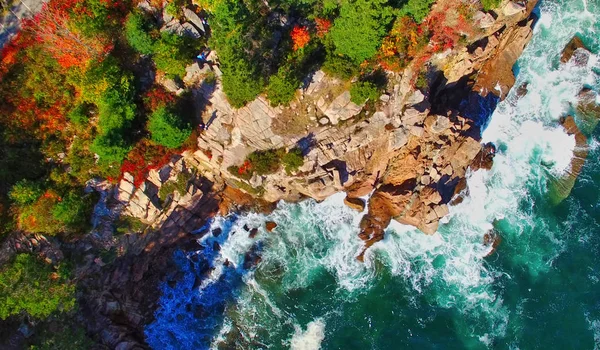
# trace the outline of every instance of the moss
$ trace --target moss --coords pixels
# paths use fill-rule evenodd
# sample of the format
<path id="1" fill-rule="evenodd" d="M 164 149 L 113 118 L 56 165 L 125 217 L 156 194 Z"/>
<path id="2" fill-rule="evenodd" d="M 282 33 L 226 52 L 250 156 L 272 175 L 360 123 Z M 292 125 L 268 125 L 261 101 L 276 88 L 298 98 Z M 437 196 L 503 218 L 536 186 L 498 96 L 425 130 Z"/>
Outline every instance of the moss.
<path id="1" fill-rule="evenodd" d="M 187 186 L 191 177 L 183 173 L 180 173 L 175 180 L 170 180 L 162 185 L 159 191 L 158 195 L 160 199 L 163 203 L 167 200 L 168 196 L 172 194 L 176 191 L 183 196 L 187 191 Z"/>
<path id="2" fill-rule="evenodd" d="M 265 191 L 263 187 L 262 186 L 256 187 L 256 188 L 247 183 L 246 182 L 233 179 L 229 179 L 228 182 L 231 186 L 235 188 L 240 189 L 248 193 L 259 197 L 263 195 Z"/>
<path id="3" fill-rule="evenodd" d="M 143 223 L 137 218 L 125 215 L 121 215 L 115 224 L 115 231 L 120 234 L 126 234 L 135 232 L 136 233 L 142 233 L 147 226 Z"/>

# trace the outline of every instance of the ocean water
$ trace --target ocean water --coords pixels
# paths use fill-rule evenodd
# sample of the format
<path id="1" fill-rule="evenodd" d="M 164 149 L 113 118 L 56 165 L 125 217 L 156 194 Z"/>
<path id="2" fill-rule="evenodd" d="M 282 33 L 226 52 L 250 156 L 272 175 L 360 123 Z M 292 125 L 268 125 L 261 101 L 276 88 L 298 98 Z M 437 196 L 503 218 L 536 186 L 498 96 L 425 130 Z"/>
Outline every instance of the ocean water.
<path id="1" fill-rule="evenodd" d="M 146 327 L 147 342 L 155 349 L 587 349 L 600 349 L 600 131 L 590 132 L 590 154 L 570 196 L 558 206 L 550 205 L 548 181 L 567 172 L 575 142 L 558 124 L 560 116 L 575 114 L 576 95 L 584 86 L 600 90 L 600 60 L 593 54 L 586 66 L 559 63 L 561 50 L 577 32 L 594 53 L 600 52 L 600 0 L 544 0 L 538 8 L 540 18 L 532 41 L 518 63 L 517 86 L 527 81 L 529 93 L 518 100 L 513 92 L 497 107 L 482 138 L 499 146 L 493 169 L 468 174 L 469 198 L 452 210 L 435 236 L 427 236 L 410 227 L 392 223 L 385 238 L 366 253 L 364 265 L 354 259 L 361 248 L 357 227 L 362 215 L 344 206 L 342 193 L 321 202 L 307 201 L 296 204 L 280 203 L 275 211 L 267 216 L 252 213 L 215 218 L 210 229 L 221 228 L 221 235 L 204 235 L 199 251 L 175 254 L 182 278 L 176 283 L 164 283 L 155 322 Z M 502 239 L 495 253 L 484 242 L 484 235 L 493 228 Z M 266 232 L 264 225 L 270 219 L 279 225 L 272 233 Z M 256 267 L 249 267 L 249 254 L 262 256 Z M 258 229 L 258 234 L 252 239 L 244 227 Z"/>

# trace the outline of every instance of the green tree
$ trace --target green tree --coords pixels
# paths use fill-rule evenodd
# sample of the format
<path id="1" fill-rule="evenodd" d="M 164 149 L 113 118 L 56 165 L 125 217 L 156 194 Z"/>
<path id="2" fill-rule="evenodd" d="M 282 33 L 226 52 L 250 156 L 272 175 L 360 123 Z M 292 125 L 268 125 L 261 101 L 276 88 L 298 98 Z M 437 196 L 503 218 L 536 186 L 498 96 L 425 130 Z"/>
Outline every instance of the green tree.
<path id="1" fill-rule="evenodd" d="M 86 104 L 82 103 L 78 103 L 71 111 L 70 110 L 67 116 L 71 122 L 79 126 L 84 126 L 82 125 L 88 124 L 87 123 L 89 119 L 89 113 L 90 107 Z"/>
<path id="2" fill-rule="evenodd" d="M 188 64 L 191 63 L 191 59 L 196 55 L 201 46 L 201 41 L 187 37 L 185 37 L 170 33 L 165 31 L 161 33 L 160 39 L 154 44 L 154 54 L 153 59 L 158 69 L 173 77 L 185 75 L 185 69 Z"/>
<path id="3" fill-rule="evenodd" d="M 422 22 L 425 17 L 429 14 L 431 7 L 436 0 L 408 0 L 402 7 L 400 12 L 400 16 L 409 15 L 414 18 L 416 22 Z M 498 0 L 491 0 L 496 1 Z"/>
<path id="4" fill-rule="evenodd" d="M 256 98 L 263 90 L 265 83 L 259 71 L 258 66 L 260 59 L 253 59 L 251 52 L 251 44 L 252 40 L 249 36 L 251 32 L 251 24 L 255 19 L 248 10 L 243 2 L 235 0 L 217 0 L 213 5 L 211 28 L 212 34 L 210 41 L 211 47 L 215 48 L 219 55 L 220 67 L 223 73 L 222 79 L 223 89 L 231 104 L 237 108 L 241 107 L 246 103 Z"/>
<path id="5" fill-rule="evenodd" d="M 90 146 L 90 151 L 97 154 L 101 162 L 106 164 L 117 163 L 121 163 L 132 148 L 130 144 L 124 140 L 122 135 L 115 131 L 101 134 L 96 137 Z"/>
<path id="6" fill-rule="evenodd" d="M 387 34 L 387 27 L 393 18 L 392 13 L 392 8 L 387 5 L 388 0 L 349 0 L 343 2 L 341 7 L 339 16 L 335 21 L 330 33 L 331 38 L 335 46 L 335 52 L 348 57 L 353 61 L 358 64 L 374 56 L 377 52 L 380 46 L 382 39 Z"/>
<path id="7" fill-rule="evenodd" d="M 350 90 L 351 96 L 351 101 L 358 105 L 364 104 L 367 100 L 375 101 L 380 97 L 380 93 L 376 85 L 370 82 L 357 82 L 352 85 Z"/>
<path id="8" fill-rule="evenodd" d="M 286 68 L 284 67 L 279 69 L 278 73 L 275 75 L 270 77 L 269 83 L 267 87 L 267 97 L 271 103 L 272 106 L 282 105 L 287 105 L 294 98 L 296 91 L 299 87 L 301 82 Z"/>
<path id="9" fill-rule="evenodd" d="M 137 52 L 148 55 L 153 53 L 154 40 L 152 38 L 149 33 L 150 27 L 147 20 L 144 15 L 137 11 L 136 11 L 129 14 L 125 23 L 125 36 L 128 42 Z"/>
<path id="10" fill-rule="evenodd" d="M 45 318 L 56 312 L 71 310 L 76 305 L 74 296 L 75 286 L 67 280 L 69 272 L 61 266 L 56 272 L 50 265 L 44 264 L 29 254 L 18 254 L 15 259 L 0 271 L 0 318 L 2 319 L 25 312 L 35 318 Z"/>
<path id="11" fill-rule="evenodd" d="M 259 175 L 263 175 L 270 174 L 275 172 L 279 169 L 281 162 L 281 153 L 277 150 L 266 150 L 264 151 L 256 151 L 250 154 L 249 154 L 247 158 L 251 165 L 251 169 Z"/>
<path id="12" fill-rule="evenodd" d="M 191 125 L 182 120 L 182 118 L 165 107 L 162 107 L 153 112 L 149 119 L 148 128 L 151 134 L 151 139 L 155 142 L 166 147 L 174 149 L 179 147 L 190 137 L 192 130 Z"/>

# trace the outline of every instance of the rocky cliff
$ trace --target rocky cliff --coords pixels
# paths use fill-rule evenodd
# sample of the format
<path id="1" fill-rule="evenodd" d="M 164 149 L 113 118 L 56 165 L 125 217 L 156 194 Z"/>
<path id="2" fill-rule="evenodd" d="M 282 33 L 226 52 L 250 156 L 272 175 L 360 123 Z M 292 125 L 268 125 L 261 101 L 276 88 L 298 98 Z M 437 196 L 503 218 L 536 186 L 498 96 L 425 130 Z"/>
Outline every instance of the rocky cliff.
<path id="1" fill-rule="evenodd" d="M 225 213 L 239 206 L 269 208 L 269 204 L 280 200 L 295 201 L 310 198 L 320 201 L 337 192 L 347 192 L 346 204 L 364 213 L 360 236 L 365 242 L 365 249 L 384 238 L 384 230 L 392 220 L 414 226 L 431 235 L 437 230 L 440 219 L 449 213 L 449 206 L 459 201 L 466 184 L 465 175 L 470 171 L 490 167 L 495 149 L 492 145 L 480 145 L 480 131 L 499 99 L 504 98 L 514 83 L 513 65 L 531 37 L 533 24 L 532 11 L 536 0 L 522 2 L 504 1 L 496 12 L 475 14 L 478 31 L 457 48 L 432 56 L 427 63 L 429 88 L 415 88 L 416 68 L 411 66 L 401 73 L 387 72 L 387 91 L 371 106 L 356 105 L 350 100 L 349 84 L 317 71 L 309 76 L 293 102 L 287 107 L 273 107 L 263 96 L 237 110 L 227 102 L 219 80 L 218 58 L 212 52 L 207 64 L 188 66 L 183 87 L 172 81 L 161 80 L 165 87 L 179 93 L 185 88 L 195 96 L 198 115 L 206 126 L 198 139 L 198 150 L 185 152 L 160 169 L 152 170 L 143 185 L 135 186 L 132 176 L 126 174 L 117 187 L 107 192 L 106 204 L 109 214 L 102 216 L 89 244 L 102 247 L 103 237 L 108 240 L 117 213 L 136 218 L 148 226 L 144 234 L 126 234 L 110 243 L 118 252 L 116 260 L 108 265 L 89 254 L 86 265 L 77 272 L 86 291 L 82 296 L 85 319 L 89 331 L 111 348 L 124 349 L 143 348 L 143 325 L 151 321 L 158 297 L 157 289 L 160 282 L 175 282 L 177 277 L 167 273 L 172 250 L 183 248 L 196 249 L 194 232 L 203 226 L 206 219 L 220 212 Z M 240 166 L 252 151 L 280 149 L 302 149 L 304 164 L 296 171 L 289 173 L 282 168 L 269 175 L 254 175 L 247 180 L 229 171 L 232 166 Z M 444 11 L 447 1 L 438 1 L 432 11 Z"/>
<path id="2" fill-rule="evenodd" d="M 348 201 L 360 209 L 363 198 L 368 198 L 368 211 L 361 224 L 361 236 L 366 242 L 366 247 L 383 238 L 383 231 L 392 219 L 414 226 L 429 234 L 436 232 L 440 219 L 449 213 L 448 205 L 464 186 L 460 186 L 473 160 L 484 156 L 491 160 L 493 152 L 484 152 L 480 143 L 480 130 L 499 99 L 504 98 L 514 83 L 513 66 L 532 35 L 534 1 L 518 2 L 504 1 L 497 11 L 490 13 L 477 12 L 475 21 L 479 29 L 463 45 L 432 57 L 427 64 L 429 88 L 415 89 L 415 68 L 411 66 L 401 73 L 387 72 L 388 88 L 372 109 L 357 105 L 351 101 L 347 83 L 328 76 L 320 70 L 309 76 L 293 102 L 287 107 L 273 107 L 262 96 L 240 109 L 234 109 L 227 101 L 219 81 L 208 83 L 204 78 L 213 74 L 219 77 L 218 60 L 214 53 L 209 59 L 213 64 L 189 66 L 184 81 L 196 98 L 198 110 L 206 127 L 198 139 L 198 151 L 184 154 L 177 162 L 152 173 L 140 188 L 135 188 L 127 175 L 120 183 L 117 196 L 126 206 L 125 213 L 154 226 L 160 225 L 176 207 L 178 202 L 193 203 L 198 193 L 194 185 L 188 186 L 187 193 L 176 194 L 170 206 L 163 208 L 158 197 L 161 186 L 181 173 L 193 172 L 216 183 L 223 183 L 269 202 L 282 200 L 296 201 L 307 197 L 322 200 L 342 190 L 348 193 Z M 273 174 L 253 176 L 246 180 L 227 170 L 232 166 L 240 166 L 252 151 L 301 148 L 304 158 L 304 165 L 291 174 L 282 169 Z M 432 11 L 447 11 L 446 1 L 439 1 Z"/>

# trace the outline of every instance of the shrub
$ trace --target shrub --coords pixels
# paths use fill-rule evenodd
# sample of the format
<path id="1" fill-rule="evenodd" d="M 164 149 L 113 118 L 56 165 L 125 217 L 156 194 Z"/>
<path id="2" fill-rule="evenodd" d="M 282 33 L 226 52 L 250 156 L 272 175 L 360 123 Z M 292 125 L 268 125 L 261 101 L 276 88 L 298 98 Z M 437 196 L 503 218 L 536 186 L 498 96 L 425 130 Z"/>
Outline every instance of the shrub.
<path id="1" fill-rule="evenodd" d="M 80 193 L 70 192 L 67 195 L 63 196 L 62 200 L 55 205 L 52 210 L 52 217 L 63 224 L 67 231 L 84 230 L 88 225 L 89 215 L 92 209 L 93 204 L 90 196 L 82 196 Z"/>
<path id="2" fill-rule="evenodd" d="M 148 128 L 151 134 L 151 139 L 155 142 L 159 144 L 172 149 L 179 148 L 191 134 L 192 129 L 189 123 L 185 123 L 180 117 L 165 107 L 162 107 L 153 112 L 149 119 Z"/>
<path id="3" fill-rule="evenodd" d="M 362 105 L 367 100 L 375 101 L 379 98 L 380 94 L 379 90 L 373 83 L 369 82 L 358 82 L 353 84 L 350 90 L 351 96 L 351 101 L 358 105 Z"/>
<path id="4" fill-rule="evenodd" d="M 353 62 L 347 58 L 343 56 L 338 55 L 332 52 L 328 52 L 326 59 L 322 67 L 323 71 L 328 74 L 345 80 L 348 80 L 359 73 L 359 67 Z"/>
<path id="5" fill-rule="evenodd" d="M 210 6 L 212 10 L 211 35 L 210 44 L 219 54 L 220 67 L 223 73 L 222 80 L 223 90 L 232 106 L 239 108 L 256 98 L 263 90 L 265 82 L 259 68 L 261 58 L 253 59 L 251 43 L 253 40 L 248 37 L 255 18 L 243 2 L 231 0 L 215 1 L 214 6 Z"/>
<path id="6" fill-rule="evenodd" d="M 501 0 L 481 0 L 482 5 L 484 10 L 487 11 L 489 11 L 499 6 L 501 2 Z"/>
<path id="7" fill-rule="evenodd" d="M 11 189 L 9 193 L 9 196 L 12 201 L 21 206 L 30 204 L 34 202 L 42 195 L 44 191 L 40 183 L 24 179 L 17 182 Z"/>
<path id="8" fill-rule="evenodd" d="M 154 52 L 153 48 L 154 42 L 152 38 L 148 33 L 150 27 L 147 20 L 141 13 L 136 11 L 129 14 L 125 23 L 125 37 L 133 49 L 142 54 L 150 54 Z"/>
<path id="9" fill-rule="evenodd" d="M 82 103 L 80 103 L 75 106 L 67 115 L 70 121 L 75 124 L 81 126 L 87 124 L 89 120 L 89 116 L 90 106 L 86 104 Z"/>
<path id="10" fill-rule="evenodd" d="M 134 232 L 137 233 L 141 232 L 145 229 L 146 225 L 137 218 L 125 215 L 121 215 L 118 219 L 115 224 L 115 231 L 120 234 L 126 234 Z"/>
<path id="11" fill-rule="evenodd" d="M 98 155 L 100 162 L 106 164 L 121 163 L 127 154 L 131 149 L 131 147 L 117 131 L 99 135 L 96 137 L 90 146 L 90 151 Z"/>
<path id="12" fill-rule="evenodd" d="M 182 196 L 187 193 L 187 186 L 189 182 L 190 177 L 180 172 L 175 180 L 171 180 L 163 184 L 160 189 L 158 195 L 162 202 L 166 201 L 167 197 L 172 194 L 176 191 Z"/>
<path id="13" fill-rule="evenodd" d="M 416 22 L 422 22 L 425 17 L 429 14 L 431 7 L 436 0 L 408 0 L 405 5 L 401 9 L 401 15 L 409 15 L 414 18 Z M 494 1 L 500 1 L 498 0 L 491 0 Z"/>
<path id="14" fill-rule="evenodd" d="M 177 77 L 185 75 L 185 69 L 192 59 L 197 53 L 201 46 L 201 41 L 187 37 L 180 36 L 165 31 L 161 33 L 160 39 L 154 44 L 154 55 L 153 59 L 158 69 L 173 77 Z"/>
<path id="15" fill-rule="evenodd" d="M 251 169 L 259 175 L 263 175 L 270 174 L 276 172 L 279 168 L 281 161 L 281 152 L 277 150 L 267 150 L 263 151 L 256 151 L 247 156 L 247 160 L 251 163 Z"/>
<path id="16" fill-rule="evenodd" d="M 55 190 L 47 190 L 44 194 L 39 197 L 35 202 L 22 208 L 18 218 L 20 227 L 28 232 L 43 233 L 53 235 L 61 233 L 74 233 L 82 231 L 86 229 L 88 225 L 88 221 L 93 205 L 93 201 L 92 196 L 85 196 L 72 192 L 68 192 L 63 198 Z"/>
<path id="17" fill-rule="evenodd" d="M 272 106 L 282 105 L 287 105 L 294 98 L 296 91 L 300 85 L 300 81 L 291 75 L 287 69 L 280 69 L 276 75 L 270 77 L 269 84 L 267 87 L 267 96 Z"/>
<path id="18" fill-rule="evenodd" d="M 288 173 L 294 172 L 304 164 L 304 158 L 302 154 L 302 150 L 298 148 L 294 148 L 281 157 L 281 161 L 285 168 Z"/>
<path id="19" fill-rule="evenodd" d="M 223 89 L 230 103 L 237 108 L 243 107 L 246 103 L 253 100 L 263 91 L 264 81 L 258 74 L 254 67 L 244 59 L 234 57 L 230 58 L 226 56 L 220 55 L 219 57 L 222 65 L 223 75 L 222 77 Z"/>
<path id="20" fill-rule="evenodd" d="M 61 267 L 55 273 L 51 266 L 38 261 L 35 257 L 27 254 L 19 254 L 12 263 L 0 270 L 0 319 L 5 319 L 10 316 L 25 312 L 34 318 L 45 318 L 54 313 L 71 310 L 75 305 L 75 286 L 68 281 L 68 271 Z"/>

